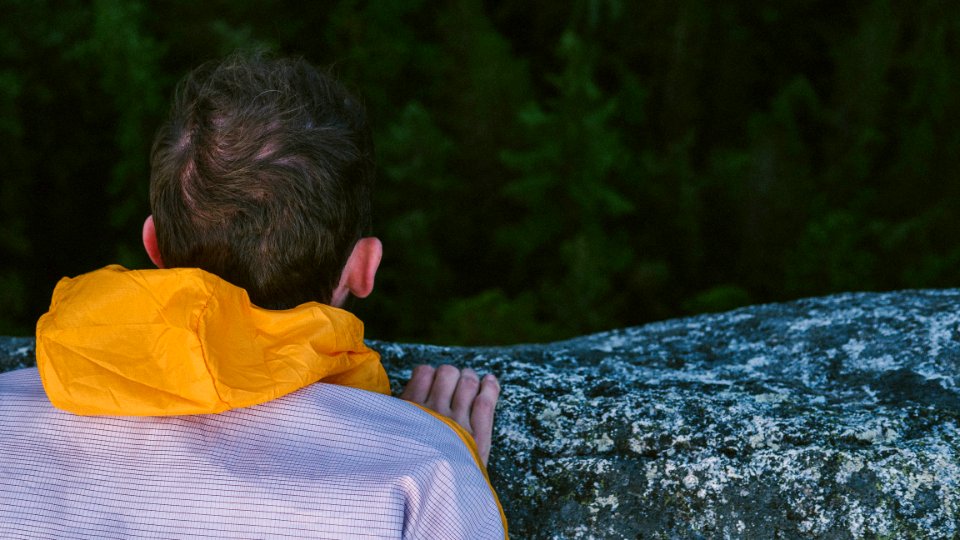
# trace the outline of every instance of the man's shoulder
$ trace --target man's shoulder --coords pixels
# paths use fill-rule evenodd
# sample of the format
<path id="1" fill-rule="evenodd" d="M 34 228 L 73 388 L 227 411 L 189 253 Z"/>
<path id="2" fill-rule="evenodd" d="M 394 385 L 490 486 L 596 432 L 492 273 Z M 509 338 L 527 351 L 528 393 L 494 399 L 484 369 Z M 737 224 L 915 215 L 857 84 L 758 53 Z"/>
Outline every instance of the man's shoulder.
<path id="1" fill-rule="evenodd" d="M 413 405 L 392 397 L 320 382 L 265 404 L 215 414 L 159 417 L 80 416 L 57 410 L 47 401 L 35 368 L 0 375 L 0 428 L 6 444 L 0 446 L 0 459 L 12 473 L 11 482 L 0 482 L 0 522 L 66 527 L 110 533 L 115 525 L 129 528 L 133 537 L 161 532 L 194 533 L 205 527 L 229 526 L 239 534 L 267 531 L 261 527 L 300 527 L 305 515 L 318 530 L 349 536 L 351 523 L 366 522 L 381 529 L 387 537 L 418 530 L 412 537 L 496 537 L 502 529 L 495 497 L 469 451 L 447 426 Z M 71 493 L 104 493 L 97 502 Z M 89 522 L 96 515 L 111 517 L 108 521 Z M 40 508 L 20 502 L 45 500 Z"/>
<path id="2" fill-rule="evenodd" d="M 30 402 L 49 403 L 44 392 L 37 368 L 29 367 L 0 373 L 0 406 L 6 405 L 10 406 L 14 400 L 23 403 Z"/>

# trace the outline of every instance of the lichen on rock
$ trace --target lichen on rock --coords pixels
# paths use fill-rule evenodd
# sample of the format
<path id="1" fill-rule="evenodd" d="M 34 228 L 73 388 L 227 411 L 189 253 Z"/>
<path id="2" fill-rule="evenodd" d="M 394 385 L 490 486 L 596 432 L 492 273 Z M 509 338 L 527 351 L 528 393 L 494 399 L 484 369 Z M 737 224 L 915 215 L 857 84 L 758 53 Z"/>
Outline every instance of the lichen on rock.
<path id="1" fill-rule="evenodd" d="M 956 538 L 960 531 L 960 290 L 841 295 L 750 307 L 726 313 L 667 321 L 549 344 L 486 348 L 465 348 L 371 342 L 380 351 L 397 391 L 416 363 L 469 365 L 499 375 L 502 387 L 490 471 L 516 538 Z M 0 371 L 30 364 L 32 339 L 0 339 Z"/>

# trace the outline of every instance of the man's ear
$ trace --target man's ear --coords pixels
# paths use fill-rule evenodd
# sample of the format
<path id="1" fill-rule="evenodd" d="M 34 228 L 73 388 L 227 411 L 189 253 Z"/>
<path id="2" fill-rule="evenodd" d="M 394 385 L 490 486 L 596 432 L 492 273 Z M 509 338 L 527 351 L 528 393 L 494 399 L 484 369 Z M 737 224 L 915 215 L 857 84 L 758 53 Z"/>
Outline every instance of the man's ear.
<path id="1" fill-rule="evenodd" d="M 350 294 L 359 298 L 365 298 L 372 292 L 376 273 L 382 258 L 382 242 L 376 237 L 363 237 L 356 243 L 343 270 L 338 287 L 332 293 L 331 306 L 340 307 L 344 305 Z"/>
<path id="2" fill-rule="evenodd" d="M 156 233 L 153 216 L 151 215 L 146 218 L 143 228 L 142 236 L 145 249 L 152 262 L 159 268 L 166 268 L 162 260 L 158 246 Z"/>

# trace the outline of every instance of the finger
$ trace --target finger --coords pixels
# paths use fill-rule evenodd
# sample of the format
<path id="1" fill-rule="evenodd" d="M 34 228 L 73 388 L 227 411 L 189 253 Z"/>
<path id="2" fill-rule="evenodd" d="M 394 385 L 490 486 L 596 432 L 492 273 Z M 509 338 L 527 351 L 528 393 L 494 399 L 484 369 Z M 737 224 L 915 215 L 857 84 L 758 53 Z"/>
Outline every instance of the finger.
<path id="1" fill-rule="evenodd" d="M 432 366 L 426 365 L 418 365 L 413 370 L 410 381 L 408 382 L 400 396 L 403 399 L 423 405 L 427 398 L 434 379 L 435 370 Z"/>
<path id="2" fill-rule="evenodd" d="M 480 390 L 480 380 L 477 374 L 473 369 L 465 368 L 461 372 L 451 403 L 451 417 L 468 431 L 472 434 L 473 430 L 470 422 L 470 418 L 472 405 Z"/>
<path id="3" fill-rule="evenodd" d="M 485 466 L 488 460 L 491 446 L 493 425 L 495 408 L 500 394 L 500 387 L 495 375 L 486 375 L 481 382 L 480 391 L 473 403 L 470 418 L 470 422 L 473 428 L 473 435 L 482 461 Z"/>
<path id="4" fill-rule="evenodd" d="M 460 377 L 460 370 L 454 366 L 448 365 L 442 365 L 437 368 L 427 399 L 426 405 L 430 408 L 439 413 L 448 416 L 451 414 L 451 402 L 453 394 Z"/>

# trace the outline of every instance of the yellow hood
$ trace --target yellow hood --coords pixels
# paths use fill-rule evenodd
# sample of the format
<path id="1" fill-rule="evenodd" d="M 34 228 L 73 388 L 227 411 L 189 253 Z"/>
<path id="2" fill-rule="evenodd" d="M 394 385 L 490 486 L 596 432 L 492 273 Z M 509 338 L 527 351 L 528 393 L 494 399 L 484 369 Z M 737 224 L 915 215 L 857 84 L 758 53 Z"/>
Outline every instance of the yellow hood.
<path id="1" fill-rule="evenodd" d="M 215 413 L 266 402 L 318 381 L 333 383 L 389 394 L 389 384 L 378 354 L 363 345 L 363 324 L 349 312 L 314 302 L 283 311 L 267 310 L 251 305 L 246 291 L 200 269 L 182 269 L 131 271 L 114 265 L 74 278 L 63 278 L 56 286 L 49 311 L 38 320 L 36 347 L 38 369 L 47 395 L 54 406 L 77 414 L 152 416 Z"/>

